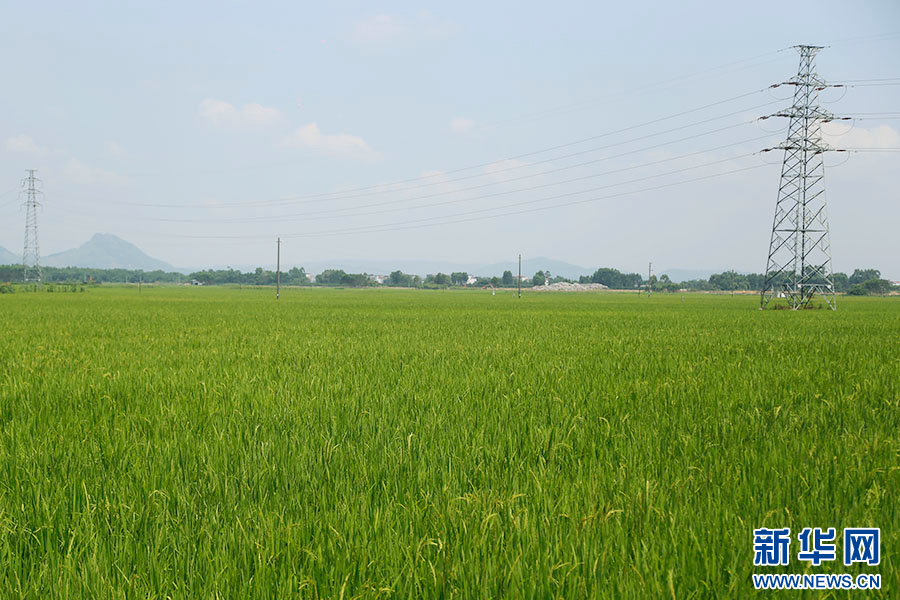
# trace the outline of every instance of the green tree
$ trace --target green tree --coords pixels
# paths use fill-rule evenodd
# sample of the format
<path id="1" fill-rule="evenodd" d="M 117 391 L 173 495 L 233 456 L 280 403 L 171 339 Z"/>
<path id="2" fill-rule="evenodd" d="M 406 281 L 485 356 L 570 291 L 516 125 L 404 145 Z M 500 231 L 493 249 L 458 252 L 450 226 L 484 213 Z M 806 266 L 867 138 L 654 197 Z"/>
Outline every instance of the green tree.
<path id="1" fill-rule="evenodd" d="M 465 285 L 468 279 L 468 272 L 452 272 L 450 276 L 451 280 L 454 285 L 462 286 Z"/>
<path id="2" fill-rule="evenodd" d="M 532 286 L 536 287 L 545 285 L 547 281 L 545 273 L 541 269 L 534 274 L 532 278 Z"/>
<path id="3" fill-rule="evenodd" d="M 439 272 L 434 276 L 433 281 L 436 285 L 443 286 L 448 286 L 452 283 L 449 275 Z"/>
<path id="4" fill-rule="evenodd" d="M 679 285 L 671 281 L 671 280 L 667 274 L 662 274 L 659 279 L 654 285 L 652 289 L 655 291 L 664 292 L 672 292 L 676 291 L 681 288 Z"/>
<path id="5" fill-rule="evenodd" d="M 850 286 L 849 281 L 849 277 L 844 272 L 833 273 L 833 279 L 834 287 L 836 292 L 845 292 L 849 290 Z M 753 289 L 760 289 L 758 288 L 750 288 Z"/>
<path id="6" fill-rule="evenodd" d="M 306 277 L 305 269 L 294 267 L 289 270 L 282 273 L 281 280 L 283 285 L 303 285 L 309 282 Z"/>
<path id="7" fill-rule="evenodd" d="M 582 283 L 600 283 L 612 289 L 633 289 L 644 282 L 640 274 L 634 273 L 626 274 L 612 268 L 599 268 L 589 277 L 582 277 L 578 280 Z"/>
<path id="8" fill-rule="evenodd" d="M 410 287 L 413 283 L 411 275 L 406 274 L 399 270 L 396 270 L 390 274 L 387 283 L 390 286 L 397 286 Z"/>
<path id="9" fill-rule="evenodd" d="M 765 281 L 765 275 L 763 274 L 751 273 L 746 276 L 747 279 L 748 289 L 753 290 L 761 290 L 764 285 Z"/>
<path id="10" fill-rule="evenodd" d="M 502 286 L 512 286 L 514 283 L 514 278 L 512 273 L 509 269 L 503 272 L 501 280 Z"/>
<path id="11" fill-rule="evenodd" d="M 861 284 L 866 281 L 874 279 L 880 279 L 881 277 L 880 271 L 876 269 L 855 269 L 853 273 L 849 278 L 849 284 L 853 285 L 857 284 Z"/>
<path id="12" fill-rule="evenodd" d="M 340 285 L 342 278 L 347 274 L 342 270 L 326 269 L 316 277 L 316 283 L 324 285 Z"/>
<path id="13" fill-rule="evenodd" d="M 365 274 L 348 274 L 346 273 L 341 277 L 340 284 L 349 287 L 365 287 L 369 285 L 369 277 Z"/>
<path id="14" fill-rule="evenodd" d="M 734 270 L 711 275 L 709 281 L 713 289 L 724 290 L 737 290 L 752 289 L 749 284 L 748 276 L 735 272 Z"/>

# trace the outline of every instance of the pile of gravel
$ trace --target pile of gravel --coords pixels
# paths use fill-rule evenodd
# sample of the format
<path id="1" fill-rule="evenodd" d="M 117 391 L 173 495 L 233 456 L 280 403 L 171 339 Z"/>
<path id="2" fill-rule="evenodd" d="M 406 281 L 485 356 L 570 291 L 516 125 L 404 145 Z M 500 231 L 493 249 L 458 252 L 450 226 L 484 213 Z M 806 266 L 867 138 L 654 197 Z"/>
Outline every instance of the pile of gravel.
<path id="1" fill-rule="evenodd" d="M 545 292 L 551 292 L 555 291 L 560 292 L 579 292 L 604 290 L 608 289 L 608 286 L 597 283 L 591 283 L 587 284 L 575 283 L 560 282 L 547 285 L 532 287 L 530 291 Z"/>

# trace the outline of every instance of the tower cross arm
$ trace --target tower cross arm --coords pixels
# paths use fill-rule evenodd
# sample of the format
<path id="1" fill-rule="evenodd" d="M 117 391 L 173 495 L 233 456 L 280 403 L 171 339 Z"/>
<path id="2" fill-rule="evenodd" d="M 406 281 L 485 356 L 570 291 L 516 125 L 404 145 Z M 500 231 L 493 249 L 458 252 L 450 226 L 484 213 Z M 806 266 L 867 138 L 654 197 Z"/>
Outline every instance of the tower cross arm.
<path id="1" fill-rule="evenodd" d="M 769 88 L 772 89 L 784 86 L 797 86 L 812 87 L 819 91 L 829 88 L 840 88 L 849 87 L 845 84 L 831 84 L 815 75 L 812 75 L 808 77 L 795 77 L 789 80 L 770 85 Z"/>
<path id="2" fill-rule="evenodd" d="M 838 116 L 824 109 L 818 107 L 804 106 L 787 108 L 771 114 L 759 117 L 758 120 L 766 120 L 770 118 L 780 117 L 814 119 L 826 123 L 834 121 L 843 121 L 852 120 L 852 117 L 846 116 Z"/>
<path id="3" fill-rule="evenodd" d="M 820 141 L 815 143 L 811 142 L 804 144 L 797 141 L 787 141 L 778 145 L 760 150 L 759 152 L 769 152 L 777 150 L 804 150 L 808 152 L 820 153 L 825 152 L 849 152 L 846 149 L 834 148 L 824 142 Z"/>

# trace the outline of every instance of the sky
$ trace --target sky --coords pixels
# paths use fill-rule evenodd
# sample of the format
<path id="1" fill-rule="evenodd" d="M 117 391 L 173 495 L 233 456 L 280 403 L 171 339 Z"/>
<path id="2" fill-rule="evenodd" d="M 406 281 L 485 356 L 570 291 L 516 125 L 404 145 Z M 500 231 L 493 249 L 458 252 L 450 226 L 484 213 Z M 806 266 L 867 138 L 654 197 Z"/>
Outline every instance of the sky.
<path id="1" fill-rule="evenodd" d="M 21 253 L 25 215 L 18 189 L 25 169 L 37 169 L 44 193 L 39 218 L 41 253 L 48 254 L 78 246 L 97 232 L 117 234 L 153 256 L 183 268 L 274 264 L 276 238 L 282 237 L 282 265 L 360 260 L 408 260 L 484 264 L 540 255 L 592 268 L 607 266 L 643 273 L 651 260 L 659 268 L 764 271 L 781 165 L 780 152 L 759 152 L 784 140 L 785 119 L 756 120 L 790 105 L 792 89 L 767 87 L 789 79 L 797 70 L 796 44 L 826 45 L 816 60 L 819 74 L 830 82 L 856 81 L 855 86 L 822 91 L 822 107 L 856 119 L 827 125 L 826 140 L 833 146 L 861 151 L 826 155 L 826 181 L 834 270 L 873 267 L 900 281 L 898 176 L 900 131 L 900 2 L 821 2 L 451 2 L 205 3 L 57 2 L 4 3 L 0 15 L 0 246 Z"/>

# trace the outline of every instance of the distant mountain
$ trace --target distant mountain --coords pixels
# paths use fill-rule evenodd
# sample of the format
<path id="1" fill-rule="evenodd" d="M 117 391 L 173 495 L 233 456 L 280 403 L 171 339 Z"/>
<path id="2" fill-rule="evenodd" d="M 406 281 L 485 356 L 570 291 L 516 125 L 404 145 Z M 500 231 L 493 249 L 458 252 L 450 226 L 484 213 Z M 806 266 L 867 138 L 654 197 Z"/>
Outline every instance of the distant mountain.
<path id="1" fill-rule="evenodd" d="M 539 270 L 550 271 L 551 276 L 560 276 L 570 279 L 577 279 L 582 275 L 591 275 L 597 268 L 587 268 L 544 257 L 522 259 L 522 275 L 530 277 Z M 501 275 L 505 270 L 509 270 L 516 274 L 518 269 L 518 261 L 509 261 L 472 268 L 468 271 L 476 275 L 487 276 Z"/>
<path id="2" fill-rule="evenodd" d="M 140 269 L 146 271 L 156 270 L 171 271 L 175 270 L 171 265 L 148 256 L 132 244 L 114 235 L 97 233 L 91 239 L 77 248 L 43 257 L 40 263 L 45 266 L 62 267 L 68 266 L 105 269 L 121 268 L 126 269 Z"/>
<path id="3" fill-rule="evenodd" d="M 22 260 L 21 255 L 18 255 L 11 252 L 0 246 L 0 265 L 10 265 L 21 264 Z"/>

